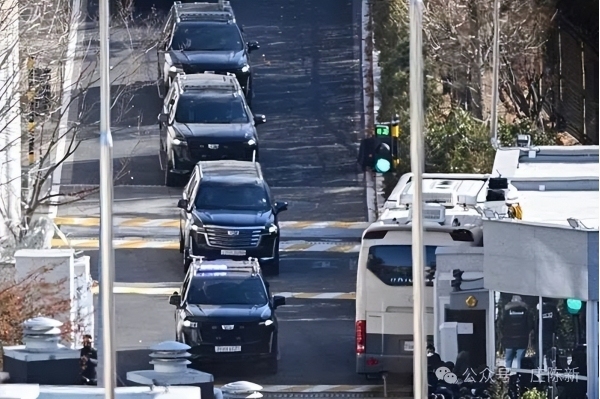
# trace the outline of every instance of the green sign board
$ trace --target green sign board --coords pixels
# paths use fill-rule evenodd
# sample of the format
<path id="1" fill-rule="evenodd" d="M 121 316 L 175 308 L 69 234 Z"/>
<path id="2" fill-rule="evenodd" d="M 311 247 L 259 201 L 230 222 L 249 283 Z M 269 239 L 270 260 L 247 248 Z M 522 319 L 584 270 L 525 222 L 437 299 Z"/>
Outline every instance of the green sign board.
<path id="1" fill-rule="evenodd" d="M 390 127 L 387 125 L 385 125 L 379 124 L 375 126 L 375 132 L 377 136 L 389 136 L 390 134 Z"/>

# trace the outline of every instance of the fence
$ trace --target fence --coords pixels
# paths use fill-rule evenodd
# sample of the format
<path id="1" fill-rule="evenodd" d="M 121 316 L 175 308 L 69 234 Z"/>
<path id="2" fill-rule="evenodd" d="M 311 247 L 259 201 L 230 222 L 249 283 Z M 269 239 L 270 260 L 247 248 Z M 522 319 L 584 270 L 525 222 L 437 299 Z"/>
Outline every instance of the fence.
<path id="1" fill-rule="evenodd" d="M 557 16 L 555 29 L 548 42 L 548 56 L 546 70 L 551 78 L 547 83 L 552 87 L 553 95 L 549 102 L 550 114 L 556 117 L 557 128 L 564 130 L 579 140 L 581 144 L 599 144 L 598 103 L 598 70 L 598 44 L 589 37 L 583 34 L 568 20 L 559 14 Z"/>

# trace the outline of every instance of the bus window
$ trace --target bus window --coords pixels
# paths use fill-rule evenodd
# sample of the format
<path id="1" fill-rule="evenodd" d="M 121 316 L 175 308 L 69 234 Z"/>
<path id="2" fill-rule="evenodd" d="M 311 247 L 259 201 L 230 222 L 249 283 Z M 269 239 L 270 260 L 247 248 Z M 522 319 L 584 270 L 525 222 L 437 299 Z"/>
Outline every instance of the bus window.
<path id="1" fill-rule="evenodd" d="M 409 245 L 377 245 L 369 247 L 369 253 L 367 263 L 367 269 L 377 276 L 384 284 L 391 286 L 412 286 L 412 247 Z M 435 268 L 435 251 L 437 247 L 433 246 L 425 246 L 425 272 Z"/>

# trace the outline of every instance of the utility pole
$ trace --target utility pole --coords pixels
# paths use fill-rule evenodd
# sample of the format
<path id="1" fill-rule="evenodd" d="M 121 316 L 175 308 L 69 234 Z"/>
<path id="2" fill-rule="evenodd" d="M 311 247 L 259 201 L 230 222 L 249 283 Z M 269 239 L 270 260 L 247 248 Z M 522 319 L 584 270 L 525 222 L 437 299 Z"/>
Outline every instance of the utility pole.
<path id="1" fill-rule="evenodd" d="M 491 143 L 494 149 L 499 149 L 498 136 L 498 117 L 497 110 L 498 112 L 499 82 L 499 0 L 494 0 L 493 7 L 494 7 L 493 14 L 494 35 L 493 36 L 493 78 L 492 85 L 491 118 Z"/>
<path id="2" fill-rule="evenodd" d="M 0 237 L 9 235 L 9 225 L 16 232 L 21 221 L 21 187 L 22 183 L 21 160 L 21 122 L 19 84 L 20 77 L 19 58 L 19 5 L 18 0 L 3 0 L 0 5 L 0 23 L 2 28 L 0 38 L 0 158 Z"/>
<path id="3" fill-rule="evenodd" d="M 110 16 L 109 5 L 109 0 L 99 0 L 100 71 L 100 260 L 101 264 L 100 277 L 100 299 L 101 309 L 100 328 L 101 332 L 100 336 L 102 345 L 99 352 L 100 358 L 102 379 L 98 382 L 104 387 L 105 399 L 114 399 L 116 383 L 116 360 L 113 289 L 114 279 L 113 217 L 113 142 L 110 127 L 110 106 L 111 102 L 110 93 L 110 49 L 109 20 Z"/>
<path id="4" fill-rule="evenodd" d="M 414 305 L 413 318 L 413 334 L 414 350 L 413 354 L 414 374 L 414 399 L 427 399 L 428 393 L 425 319 L 425 279 L 423 233 L 422 177 L 424 170 L 424 118 L 423 85 L 422 23 L 423 5 L 422 0 L 411 0 L 410 5 L 410 119 L 411 141 L 411 167 L 413 175 L 413 192 L 412 245 L 412 272 Z"/>

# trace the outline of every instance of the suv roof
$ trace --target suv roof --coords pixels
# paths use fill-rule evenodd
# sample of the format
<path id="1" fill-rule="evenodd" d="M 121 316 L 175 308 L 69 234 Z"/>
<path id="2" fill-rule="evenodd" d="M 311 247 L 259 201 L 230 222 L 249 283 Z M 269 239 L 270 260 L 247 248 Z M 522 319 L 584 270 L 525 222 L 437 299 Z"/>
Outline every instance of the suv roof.
<path id="1" fill-rule="evenodd" d="M 221 0 L 215 2 L 205 2 L 183 3 L 180 0 L 175 2 L 172 9 L 173 10 L 176 22 L 187 21 L 207 21 L 222 22 L 235 23 L 235 17 L 229 1 Z"/>
<path id="2" fill-rule="evenodd" d="M 177 74 L 176 81 L 182 91 L 198 89 L 199 90 L 206 90 L 227 92 L 232 94 L 242 91 L 241 87 L 235 75 L 231 74 L 224 75 L 208 73 L 204 73 L 200 74 L 192 74 L 188 75 L 184 74 Z"/>
<path id="3" fill-rule="evenodd" d="M 202 257 L 194 257 L 193 262 L 190 266 L 191 272 L 194 276 L 200 273 L 211 272 L 217 273 L 220 272 L 234 272 L 244 274 L 256 275 L 261 274 L 261 271 L 258 259 L 254 258 L 250 258 L 247 260 L 234 260 L 228 259 L 206 260 Z"/>
<path id="4" fill-rule="evenodd" d="M 219 160 L 217 161 L 201 161 L 197 164 L 200 169 L 200 175 L 203 180 L 214 181 L 220 181 L 222 180 L 244 182 L 244 181 L 258 183 L 263 181 L 262 171 L 259 162 L 228 160 Z"/>

